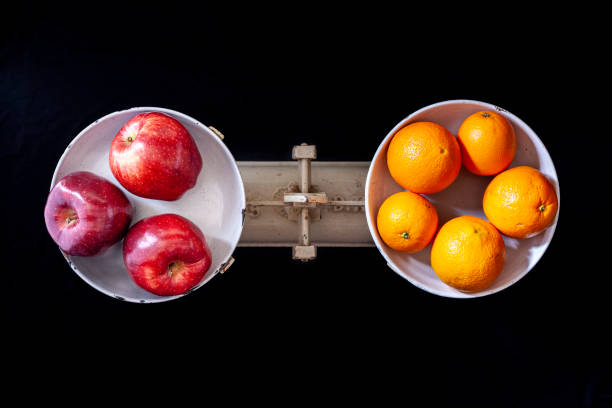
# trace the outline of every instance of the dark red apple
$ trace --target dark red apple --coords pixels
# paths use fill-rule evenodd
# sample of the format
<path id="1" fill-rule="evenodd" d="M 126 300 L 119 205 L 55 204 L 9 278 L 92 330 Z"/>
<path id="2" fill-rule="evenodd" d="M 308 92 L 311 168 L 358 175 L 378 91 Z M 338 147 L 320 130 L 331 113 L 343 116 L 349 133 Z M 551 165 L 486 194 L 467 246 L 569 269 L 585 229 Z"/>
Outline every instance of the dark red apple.
<path id="1" fill-rule="evenodd" d="M 183 294 L 195 286 L 203 279 L 211 264 L 211 254 L 204 235 L 198 227 L 186 218 L 175 214 L 163 214 L 143 219 L 130 228 L 123 244 L 123 257 L 125 265 L 132 279 L 137 285 L 154 294 L 162 296 L 167 296 Z"/>
<path id="2" fill-rule="evenodd" d="M 80 171 L 65 176 L 54 186 L 48 196 L 44 211 L 44 216 L 47 229 L 52 238 L 66 254 L 80 256 L 91 256 L 100 254 L 106 249 L 120 240 L 127 231 L 131 221 L 132 205 L 122 191 L 108 180 L 90 172 Z"/>
<path id="3" fill-rule="evenodd" d="M 139 114 L 130 119 L 119 131 L 113 140 L 110 148 L 109 161 L 110 168 L 113 174 L 122 186 L 135 195 L 147 198 L 171 201 L 179 199 L 185 192 L 195 186 L 199 174 L 202 167 L 202 159 L 195 142 L 190 134 L 180 122 L 168 115 L 158 112 L 148 112 Z"/>

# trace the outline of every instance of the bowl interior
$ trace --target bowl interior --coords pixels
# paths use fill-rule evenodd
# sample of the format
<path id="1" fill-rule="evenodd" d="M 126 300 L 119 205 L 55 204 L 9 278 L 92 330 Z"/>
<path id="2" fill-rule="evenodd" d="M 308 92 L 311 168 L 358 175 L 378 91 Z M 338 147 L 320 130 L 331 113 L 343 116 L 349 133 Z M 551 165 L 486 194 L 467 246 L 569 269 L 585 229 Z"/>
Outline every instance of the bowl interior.
<path id="1" fill-rule="evenodd" d="M 506 263 L 502 272 L 496 281 L 488 289 L 475 293 L 465 293 L 448 286 L 439 280 L 430 265 L 430 254 L 431 244 L 419 253 L 408 254 L 392 250 L 382 241 L 376 227 L 376 217 L 379 207 L 388 196 L 404 189 L 394 181 L 389 172 L 386 161 L 387 148 L 394 134 L 403 127 L 415 121 L 432 121 L 444 126 L 455 135 L 464 119 L 472 113 L 482 110 L 496 110 L 506 117 L 513 125 L 517 139 L 517 148 L 516 155 L 510 167 L 526 165 L 539 169 L 553 184 L 560 199 L 558 179 L 551 157 L 538 136 L 521 120 L 512 114 L 496 106 L 482 102 L 465 100 L 443 102 L 428 106 L 408 116 L 389 132 L 380 145 L 371 163 L 366 182 L 366 215 L 369 229 L 376 245 L 390 267 L 400 275 L 422 289 L 438 295 L 459 298 L 483 296 L 497 292 L 513 284 L 526 274 L 540 259 L 552 239 L 559 215 L 559 210 L 552 226 L 532 238 L 520 240 L 503 236 L 506 247 Z M 462 168 L 458 177 L 453 184 L 443 191 L 425 196 L 434 204 L 439 216 L 439 227 L 452 218 L 462 215 L 473 215 L 486 220 L 482 207 L 482 200 L 485 189 L 494 176 L 477 176 Z"/>
<path id="2" fill-rule="evenodd" d="M 142 219 L 154 215 L 166 213 L 176 213 L 188 218 L 203 231 L 212 254 L 212 264 L 202 281 L 193 289 L 198 288 L 212 278 L 230 257 L 241 235 L 245 202 L 244 187 L 235 161 L 228 149 L 212 131 L 189 116 L 168 109 L 143 107 L 113 113 L 94 122 L 80 133 L 68 147 L 59 162 L 52 181 L 52 187 L 64 176 L 75 171 L 86 170 L 106 178 L 122 190 L 134 206 L 132 225 Z M 141 112 L 158 111 L 168 114 L 182 123 L 194 138 L 202 157 L 203 165 L 195 187 L 187 191 L 179 200 L 171 202 L 141 198 L 130 193 L 121 186 L 111 173 L 108 161 L 110 145 L 117 132 L 131 118 Z M 76 273 L 93 287 L 108 295 L 134 302 L 157 302 L 173 299 L 181 296 L 160 297 L 143 290 L 132 281 L 124 265 L 122 255 L 122 240 L 103 254 L 95 257 L 66 256 L 67 260 Z"/>

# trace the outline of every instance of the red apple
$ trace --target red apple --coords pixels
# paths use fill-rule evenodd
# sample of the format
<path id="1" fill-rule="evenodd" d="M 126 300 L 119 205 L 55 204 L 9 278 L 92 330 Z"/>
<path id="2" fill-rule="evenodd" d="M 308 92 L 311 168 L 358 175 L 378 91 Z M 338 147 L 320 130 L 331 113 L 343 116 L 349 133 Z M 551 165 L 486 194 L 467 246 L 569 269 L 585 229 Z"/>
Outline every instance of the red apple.
<path id="1" fill-rule="evenodd" d="M 120 240 L 128 229 L 131 221 L 132 205 L 120 189 L 104 178 L 90 172 L 81 171 L 70 174 L 60 179 L 50 192 L 48 196 L 44 211 L 44 216 L 47 230 L 55 242 L 66 254 L 80 256 L 91 256 L 101 254 L 106 249 Z"/>
<path id="2" fill-rule="evenodd" d="M 128 232 L 123 244 L 123 256 L 124 262 L 130 276 L 137 285 L 154 294 L 162 296 L 167 296 L 183 294 L 196 285 L 203 279 L 211 264 L 211 254 L 204 235 L 198 227 L 186 218 L 175 214 L 163 214 L 143 219 L 134 225 Z"/>
<path id="3" fill-rule="evenodd" d="M 202 167 L 202 159 L 195 142 L 190 134 L 180 122 L 168 115 L 158 112 L 148 112 L 139 114 L 130 119 L 119 131 L 113 140 L 110 148 L 109 161 L 110 168 L 113 174 L 122 186 L 132 193 L 140 197 L 170 201 L 179 199 L 186 191 L 195 186 L 199 174 Z"/>

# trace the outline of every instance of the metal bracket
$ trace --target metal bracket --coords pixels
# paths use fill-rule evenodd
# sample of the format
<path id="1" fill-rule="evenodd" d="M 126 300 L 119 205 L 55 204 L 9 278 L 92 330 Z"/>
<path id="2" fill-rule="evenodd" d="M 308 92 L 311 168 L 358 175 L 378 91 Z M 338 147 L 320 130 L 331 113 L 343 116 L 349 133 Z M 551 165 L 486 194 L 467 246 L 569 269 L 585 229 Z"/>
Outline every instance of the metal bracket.
<path id="1" fill-rule="evenodd" d="M 224 140 L 224 137 L 223 133 L 219 131 L 219 130 L 212 126 L 208 126 L 209 129 L 214 133 L 222 140 Z"/>
<path id="2" fill-rule="evenodd" d="M 317 204 L 324 204 L 328 202 L 327 197 L 325 193 L 285 193 L 284 198 L 284 203 L 293 205 L 299 207 L 316 207 Z"/>
<path id="3" fill-rule="evenodd" d="M 219 273 L 222 274 L 224 274 L 230 266 L 234 263 L 235 259 L 234 258 L 230 256 L 230 257 L 224 264 L 223 263 L 219 269 Z"/>

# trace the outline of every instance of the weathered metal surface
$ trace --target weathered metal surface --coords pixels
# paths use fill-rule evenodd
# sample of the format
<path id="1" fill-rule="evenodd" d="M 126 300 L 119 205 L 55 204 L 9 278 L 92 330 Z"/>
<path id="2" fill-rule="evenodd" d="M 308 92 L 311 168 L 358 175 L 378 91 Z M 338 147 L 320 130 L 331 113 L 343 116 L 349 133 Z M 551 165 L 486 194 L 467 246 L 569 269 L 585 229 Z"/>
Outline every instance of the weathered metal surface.
<path id="1" fill-rule="evenodd" d="M 308 160 L 310 169 L 310 183 L 307 193 L 302 192 L 300 164 L 296 161 L 262 162 L 237 162 L 245 188 L 247 203 L 245 223 L 239 246 L 262 247 L 290 247 L 311 245 L 325 247 L 361 247 L 374 245 L 367 225 L 364 210 L 364 191 L 369 162 L 329 162 Z M 308 215 L 308 244 L 303 243 L 303 220 Z M 313 204 L 308 209 L 308 214 L 303 214 L 303 208 L 293 206 L 301 200 L 305 204 Z M 297 156 L 310 154 L 306 152 L 298 152 Z M 298 249 L 298 256 L 305 253 Z M 293 156 L 297 155 L 294 148 Z"/>

